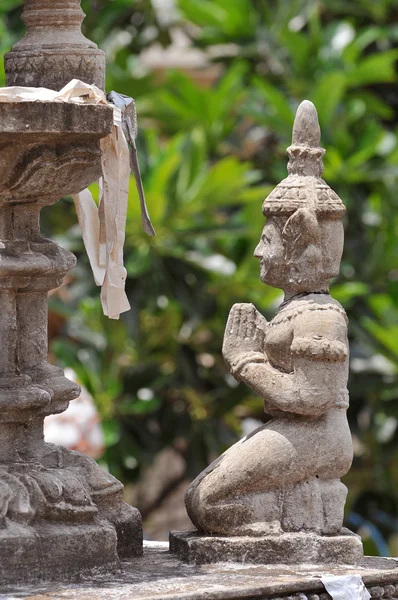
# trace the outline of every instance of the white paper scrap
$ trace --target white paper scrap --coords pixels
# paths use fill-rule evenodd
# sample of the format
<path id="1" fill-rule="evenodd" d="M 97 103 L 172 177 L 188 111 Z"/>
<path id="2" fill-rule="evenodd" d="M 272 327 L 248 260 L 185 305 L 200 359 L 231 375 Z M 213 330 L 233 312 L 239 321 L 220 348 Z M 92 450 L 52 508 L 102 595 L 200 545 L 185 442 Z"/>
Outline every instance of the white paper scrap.
<path id="1" fill-rule="evenodd" d="M 90 191 L 86 189 L 72 197 L 74 201 L 84 243 L 93 273 L 96 285 L 102 286 L 105 278 L 105 265 L 101 265 L 100 254 L 100 221 L 97 206 Z"/>
<path id="2" fill-rule="evenodd" d="M 106 98 L 105 93 L 94 85 L 89 85 L 76 79 L 74 79 L 65 86 L 59 92 L 45 88 L 21 87 L 20 86 L 0 88 L 0 102 L 10 103 L 11 102 L 70 102 L 84 104 L 108 104 Z"/>
<path id="3" fill-rule="evenodd" d="M 101 205 L 104 209 L 99 211 L 100 229 L 105 228 L 106 248 L 106 273 L 101 292 L 101 298 L 104 314 L 113 319 L 118 319 L 121 313 L 131 308 L 124 290 L 127 273 L 123 263 L 123 248 L 124 244 L 128 197 L 128 189 L 130 172 L 129 155 L 129 148 L 123 132 L 122 127 L 114 124 L 112 133 L 101 141 L 103 185 Z M 100 223 L 104 220 L 103 227 Z"/>
<path id="4" fill-rule="evenodd" d="M 370 600 L 371 596 L 364 584 L 360 575 L 354 574 L 344 576 L 322 575 L 321 580 L 326 590 L 334 600 Z"/>

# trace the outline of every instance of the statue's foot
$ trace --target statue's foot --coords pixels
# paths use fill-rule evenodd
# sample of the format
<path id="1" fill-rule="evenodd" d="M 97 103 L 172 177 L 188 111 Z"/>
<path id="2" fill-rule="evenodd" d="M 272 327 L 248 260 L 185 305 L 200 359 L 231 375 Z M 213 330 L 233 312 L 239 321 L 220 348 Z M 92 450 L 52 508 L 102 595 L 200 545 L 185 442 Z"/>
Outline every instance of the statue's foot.
<path id="1" fill-rule="evenodd" d="M 343 523 L 345 501 L 347 493 L 347 489 L 338 478 L 328 480 L 315 477 L 299 483 L 284 492 L 283 505 L 281 520 L 282 530 L 287 531 L 312 531 L 326 535 L 338 534 L 341 530 Z"/>
<path id="2" fill-rule="evenodd" d="M 343 510 L 347 489 L 338 479 L 326 480 L 314 477 L 281 490 L 275 490 L 219 499 L 214 498 L 216 491 L 209 486 L 194 485 L 188 491 L 186 497 L 187 510 L 192 521 L 200 531 L 213 534 L 232 536 L 256 536 L 273 535 L 285 532 L 311 531 L 323 535 L 334 535 L 341 531 L 343 520 Z"/>
<path id="3" fill-rule="evenodd" d="M 281 532 L 280 512 L 275 494 L 271 492 L 267 494 L 255 494 L 219 502 L 208 502 L 204 503 L 202 498 L 196 505 L 194 514 L 189 512 L 191 519 L 200 531 L 212 534 L 232 536 L 257 536 L 277 534 Z"/>

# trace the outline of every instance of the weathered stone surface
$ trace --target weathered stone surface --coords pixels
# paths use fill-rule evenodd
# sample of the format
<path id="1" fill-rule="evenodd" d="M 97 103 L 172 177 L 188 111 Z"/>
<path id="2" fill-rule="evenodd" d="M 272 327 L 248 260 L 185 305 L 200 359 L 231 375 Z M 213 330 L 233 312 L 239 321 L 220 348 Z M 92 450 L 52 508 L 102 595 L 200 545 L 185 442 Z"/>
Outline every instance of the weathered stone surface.
<path id="1" fill-rule="evenodd" d="M 341 576 L 355 574 L 360 574 L 372 598 L 387 600 L 398 600 L 398 565 L 394 560 L 382 559 L 374 557 L 364 559 L 359 567 L 338 567 L 330 565 L 302 565 L 298 567 L 282 565 L 273 566 L 224 563 L 200 565 L 188 565 L 180 562 L 167 551 L 167 544 L 147 544 L 143 557 L 123 561 L 121 570 L 95 576 L 85 576 L 81 583 L 67 584 L 49 584 L 37 586 L 1 586 L 0 592 L 16 598 L 23 597 L 29 600 L 59 600 L 64 599 L 85 600 L 236 600 L 270 599 L 275 600 L 331 600 L 319 578 L 326 574 Z"/>
<path id="2" fill-rule="evenodd" d="M 189 532 L 170 532 L 170 551 L 178 556 L 182 560 L 191 564 L 201 564 L 223 562 L 265 564 L 296 564 L 300 563 L 317 564 L 354 565 L 359 563 L 363 556 L 362 544 L 359 536 L 343 529 L 340 535 L 331 536 L 310 534 L 302 532 L 287 532 L 280 534 L 265 536 L 206 536 L 201 534 L 196 530 Z"/>
<path id="3" fill-rule="evenodd" d="M 69 402 L 80 394 L 79 386 L 65 378 L 63 370 L 47 362 L 47 293 L 61 284 L 64 276 L 75 264 L 75 256 L 40 234 L 40 212 L 42 207 L 54 203 L 65 194 L 78 193 L 101 175 L 99 140 L 110 133 L 112 125 L 112 110 L 106 106 L 82 105 L 53 102 L 0 104 L 0 339 L 2 343 L 0 364 L 0 580 L 10 582 L 66 578 L 95 567 L 113 567 L 123 556 L 136 556 L 142 554 L 142 526 L 139 511 L 123 502 L 123 485 L 99 467 L 92 459 L 62 447 L 44 442 L 43 423 L 45 416 L 65 411 Z M 25 41 L 36 48 L 45 16 L 48 27 L 61 28 L 60 43 L 66 44 L 69 18 L 73 12 L 76 24 L 80 4 L 74 0 L 50 3 L 45 0 L 26 0 L 27 25 L 38 30 L 29 32 Z M 57 38 L 54 28 L 51 49 L 56 57 Z M 78 74 L 64 71 L 65 83 Z M 47 85 L 39 80 L 28 80 L 33 85 Z M 56 68 L 62 70 L 62 62 Z"/>
<path id="4" fill-rule="evenodd" d="M 111 132 L 113 117 L 113 112 L 111 107 L 103 105 L 65 103 L 61 102 L 34 102 L 26 103 L 17 102 L 13 103 L 0 103 L 0 112 L 1 134 L 2 140 L 14 139 L 22 133 L 24 142 L 29 141 L 31 137 L 38 141 L 45 141 L 51 133 L 51 142 L 65 140 L 68 144 L 73 141 L 84 142 L 85 139 L 92 140 L 100 139 Z"/>
<path id="5" fill-rule="evenodd" d="M 326 561 L 325 552 L 330 552 L 330 563 L 339 559 L 330 540 L 343 545 L 341 536 L 346 489 L 339 479 L 350 469 L 353 453 L 351 437 L 346 416 L 348 404 L 348 359 L 347 318 L 343 309 L 329 294 L 329 280 L 338 274 L 343 247 L 343 203 L 321 178 L 323 150 L 320 146 L 320 132 L 316 110 L 312 103 L 305 101 L 299 107 L 294 124 L 292 145 L 288 149 L 289 159 L 288 176 L 264 201 L 263 212 L 268 218 L 254 254 L 260 261 L 260 278 L 264 283 L 284 289 L 285 299 L 274 319 L 268 323 L 252 304 L 235 304 L 231 310 L 224 337 L 223 354 L 233 376 L 264 398 L 265 411 L 272 419 L 230 448 L 197 477 L 188 490 L 186 500 L 188 515 L 201 533 L 219 536 L 245 536 L 246 543 L 234 542 L 234 548 L 241 548 L 242 556 L 246 548 L 261 548 L 261 558 L 265 563 L 275 561 L 275 552 L 291 553 L 286 562 L 302 562 L 313 554 L 313 560 Z M 212 556 L 218 556 L 221 542 L 207 536 L 206 542 L 191 538 L 190 548 L 208 548 Z M 342 560 L 358 561 L 360 546 L 355 540 L 355 552 L 348 549 Z M 213 543 L 219 548 L 213 554 L 210 548 Z M 349 549 L 352 539 L 344 542 Z M 298 536 L 285 534 L 301 532 Z"/>
<path id="6" fill-rule="evenodd" d="M 82 572 L 97 569 L 102 566 L 109 568 L 116 568 L 119 564 L 116 551 L 117 537 L 114 529 L 107 521 L 84 525 L 78 524 L 72 525 L 52 524 L 48 523 L 35 525 L 13 524 L 0 530 L 0 545 L 2 557 L 0 561 L 0 575 L 1 585 L 21 583 L 26 581 L 63 580 L 73 577 Z M 7 561 L 3 560 L 6 554 Z"/>
<path id="7" fill-rule="evenodd" d="M 30 103 L 17 103 L 0 103 L 0 138 L 2 156 L 8 159 L 0 161 L 0 207 L 7 202 L 26 204 L 34 201 L 36 206 L 50 204 L 66 194 L 76 193 L 101 177 L 101 155 L 98 141 L 111 131 L 113 116 L 111 107 L 96 105 L 82 105 L 54 102 Z M 13 211 L 19 214 L 20 208 Z"/>
<path id="8" fill-rule="evenodd" d="M 13 46 L 12 50 L 5 56 L 5 65 L 7 76 L 7 86 L 44 87 L 60 91 L 71 79 L 77 79 L 104 89 L 105 67 L 105 56 L 103 51 L 99 50 L 95 44 L 83 36 L 81 32 L 81 24 L 85 16 L 80 6 L 80 0 L 25 0 L 24 5 L 23 19 L 27 30 L 24 38 Z"/>

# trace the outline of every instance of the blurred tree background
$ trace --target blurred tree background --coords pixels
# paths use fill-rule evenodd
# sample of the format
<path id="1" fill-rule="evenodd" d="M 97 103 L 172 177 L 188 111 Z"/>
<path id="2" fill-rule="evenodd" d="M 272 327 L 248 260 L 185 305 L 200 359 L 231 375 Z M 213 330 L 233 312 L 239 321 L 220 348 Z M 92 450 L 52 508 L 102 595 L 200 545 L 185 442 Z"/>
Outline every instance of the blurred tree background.
<path id="1" fill-rule="evenodd" d="M 318 108 L 326 156 L 324 177 L 347 205 L 345 250 L 339 279 L 332 286 L 332 294 L 344 305 L 350 320 L 351 365 L 349 418 L 354 440 L 354 465 L 344 480 L 349 489 L 345 523 L 363 536 L 366 554 L 398 555 L 398 204 L 397 181 L 398 165 L 397 122 L 398 1 L 394 0 L 150 0 L 83 0 L 85 34 L 107 52 L 107 87 L 137 98 L 140 128 L 138 144 L 144 185 L 157 238 L 148 238 L 141 229 L 136 191 L 132 179 L 126 242 L 127 292 L 133 309 L 117 322 L 102 317 L 99 297 L 82 244 L 73 204 L 68 197 L 43 213 L 43 230 L 77 255 L 79 260 L 66 285 L 51 297 L 50 331 L 52 356 L 62 365 L 71 367 L 95 399 L 107 438 L 103 463 L 126 484 L 127 497 L 143 511 L 148 538 L 166 536 L 168 527 L 184 526 L 183 492 L 189 480 L 239 437 L 264 418 L 261 399 L 230 377 L 221 357 L 222 336 L 229 309 L 234 302 L 252 302 L 270 319 L 282 298 L 280 292 L 260 284 L 258 265 L 252 254 L 263 226 L 262 199 L 286 174 L 285 148 L 289 145 L 295 109 L 303 98 L 311 99 Z M 22 0 L 2 0 L 0 11 L 0 46 L 3 54 L 24 32 L 20 19 Z M 0 84 L 4 86 L 4 71 L 0 71 Z"/>

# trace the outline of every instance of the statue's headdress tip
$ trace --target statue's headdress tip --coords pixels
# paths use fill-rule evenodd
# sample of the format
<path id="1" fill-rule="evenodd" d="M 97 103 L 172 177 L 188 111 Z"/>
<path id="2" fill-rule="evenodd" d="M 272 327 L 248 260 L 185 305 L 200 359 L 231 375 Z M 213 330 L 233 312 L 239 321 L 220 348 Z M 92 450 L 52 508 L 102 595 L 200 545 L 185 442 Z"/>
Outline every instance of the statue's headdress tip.
<path id="1" fill-rule="evenodd" d="M 315 105 L 310 100 L 304 99 L 300 104 L 297 110 L 297 112 L 302 111 L 312 112 L 316 114 L 317 113 Z"/>
<path id="2" fill-rule="evenodd" d="M 345 207 L 338 195 L 321 179 L 323 171 L 323 158 L 325 151 L 320 145 L 320 129 L 316 107 L 310 100 L 304 100 L 298 107 L 293 127 L 293 140 L 287 151 L 289 157 L 288 168 L 289 176 L 277 185 L 263 202 L 263 215 L 268 216 L 282 216 L 289 217 L 299 209 L 304 208 L 316 213 L 317 218 L 328 219 L 342 219 L 345 213 Z"/>
<path id="3" fill-rule="evenodd" d="M 293 126 L 292 145 L 299 145 L 311 147 L 319 147 L 320 143 L 321 133 L 319 124 L 318 115 L 315 105 L 309 100 L 302 101 L 297 110 Z"/>

